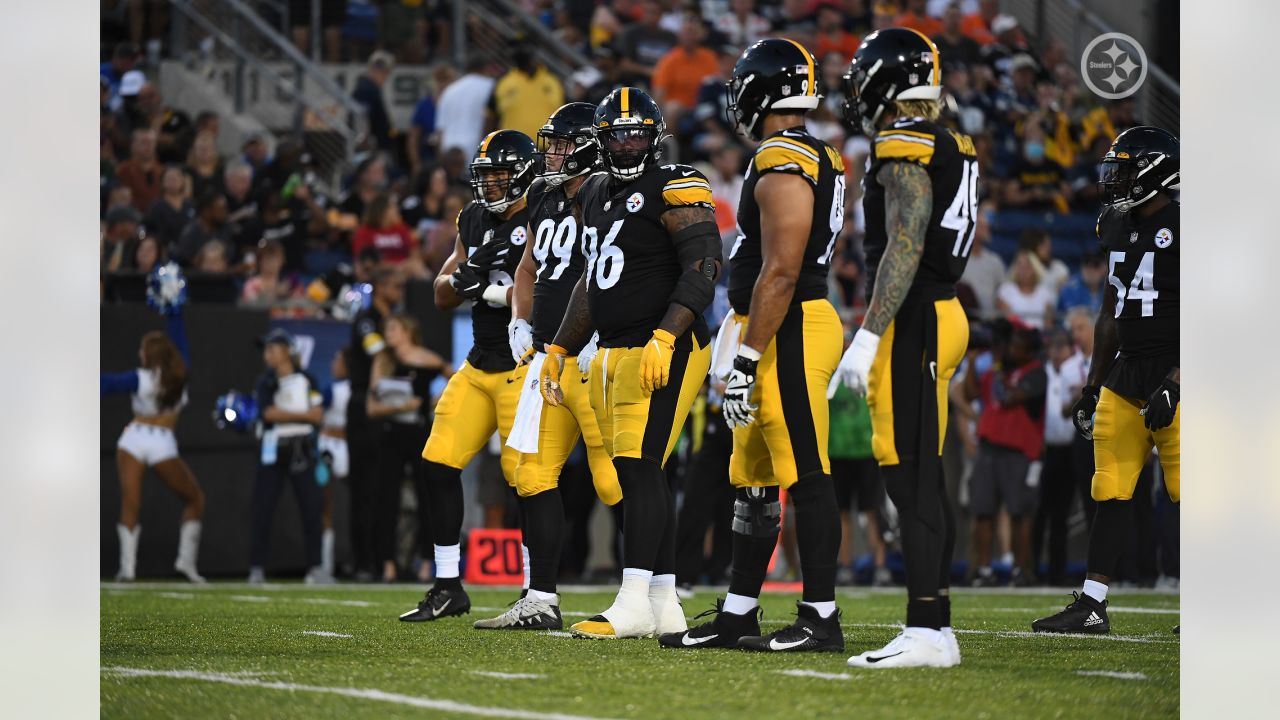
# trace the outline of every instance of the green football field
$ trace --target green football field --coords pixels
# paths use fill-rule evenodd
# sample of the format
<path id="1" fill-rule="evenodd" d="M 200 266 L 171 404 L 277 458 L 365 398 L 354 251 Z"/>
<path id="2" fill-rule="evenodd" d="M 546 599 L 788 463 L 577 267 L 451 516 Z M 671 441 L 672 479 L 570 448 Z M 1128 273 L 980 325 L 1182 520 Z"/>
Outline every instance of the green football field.
<path id="1" fill-rule="evenodd" d="M 473 631 L 471 621 L 498 612 L 516 597 L 512 590 L 470 589 L 473 614 L 424 624 L 401 623 L 395 618 L 422 596 L 416 586 L 330 586 L 146 583 L 126 585 L 105 584 L 101 588 L 101 714 L 113 718 L 229 717 L 246 718 L 482 717 L 539 718 L 864 717 L 868 718 L 1171 717 L 1179 712 L 1179 639 L 1171 630 L 1179 621 L 1177 595 L 1119 591 L 1111 600 L 1112 635 L 1076 637 L 1032 635 L 1029 622 L 1066 604 L 1070 595 L 1056 591 L 956 591 L 953 614 L 964 658 L 961 667 L 945 670 L 855 670 L 844 665 L 847 655 L 882 646 L 896 634 L 905 598 L 903 591 L 841 590 L 847 654 L 765 655 L 723 650 L 661 650 L 654 640 L 589 641 L 553 632 Z M 570 588 L 561 595 L 566 625 L 605 608 L 613 600 L 611 588 Z M 790 621 L 797 595 L 776 594 L 763 598 L 766 630 Z M 716 593 L 706 589 L 684 604 L 689 618 L 711 605 Z"/>

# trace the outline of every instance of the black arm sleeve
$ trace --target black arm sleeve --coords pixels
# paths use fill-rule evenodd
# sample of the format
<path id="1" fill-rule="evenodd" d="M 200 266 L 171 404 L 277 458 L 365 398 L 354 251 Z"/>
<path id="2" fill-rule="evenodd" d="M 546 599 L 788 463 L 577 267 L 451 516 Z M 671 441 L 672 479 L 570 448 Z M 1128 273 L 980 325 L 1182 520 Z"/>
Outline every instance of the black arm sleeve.
<path id="1" fill-rule="evenodd" d="M 684 306 L 696 315 L 701 315 L 714 299 L 714 289 L 722 257 L 720 238 L 717 226 L 711 222 L 699 222 L 673 233 L 671 237 L 677 251 L 678 259 L 683 271 L 670 298 L 670 302 Z"/>

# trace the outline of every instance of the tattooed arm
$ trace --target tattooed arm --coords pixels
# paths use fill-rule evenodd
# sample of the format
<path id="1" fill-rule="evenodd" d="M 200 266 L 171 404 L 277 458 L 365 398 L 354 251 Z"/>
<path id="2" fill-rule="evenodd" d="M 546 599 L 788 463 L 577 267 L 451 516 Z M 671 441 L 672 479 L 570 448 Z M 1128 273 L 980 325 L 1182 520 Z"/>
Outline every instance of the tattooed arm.
<path id="1" fill-rule="evenodd" d="M 707 308 L 714 297 L 714 287 L 720 271 L 722 251 L 713 208 L 702 205 L 684 205 L 669 209 L 660 217 L 675 246 L 680 265 L 684 270 L 671 297 L 671 302 L 658 328 L 680 337 L 691 327 L 698 316 Z"/>
<path id="2" fill-rule="evenodd" d="M 565 315 L 552 343 L 566 349 L 569 355 L 576 355 L 591 337 L 593 327 L 589 310 L 586 285 L 587 279 L 585 271 L 572 291 Z"/>
<path id="3" fill-rule="evenodd" d="M 757 182 L 755 196 L 760 209 L 761 237 L 763 263 L 753 290 L 746 333 L 742 343 L 762 354 L 777 332 L 790 307 L 801 268 L 813 218 L 814 192 L 811 184 L 802 176 L 788 173 L 772 172 L 763 175 Z"/>
<path id="4" fill-rule="evenodd" d="M 932 210 L 932 192 L 930 180 L 926 169 L 918 165 L 904 162 L 891 162 L 884 165 L 877 174 L 877 179 L 885 188 L 887 247 L 877 269 L 874 290 L 863 324 L 864 328 L 878 336 L 883 335 L 902 304 L 912 284 L 923 253 L 927 226 Z"/>

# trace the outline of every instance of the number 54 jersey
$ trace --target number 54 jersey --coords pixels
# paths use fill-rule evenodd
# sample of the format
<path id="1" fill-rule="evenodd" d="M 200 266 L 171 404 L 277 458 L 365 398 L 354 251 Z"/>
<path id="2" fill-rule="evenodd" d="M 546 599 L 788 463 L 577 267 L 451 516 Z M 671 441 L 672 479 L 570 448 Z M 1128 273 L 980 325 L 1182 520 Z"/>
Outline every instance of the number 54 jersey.
<path id="1" fill-rule="evenodd" d="M 644 347 L 669 307 L 670 298 L 682 271 L 675 246 L 661 218 L 668 210 L 698 206 L 714 209 L 710 185 L 704 175 L 690 166 L 671 164 L 651 168 L 629 184 L 616 183 L 606 172 L 591 176 L 578 192 L 583 220 L 583 248 L 587 261 L 585 269 L 591 319 L 600 335 L 600 347 Z M 709 331 L 700 313 L 691 329 L 703 346 Z"/>
<path id="2" fill-rule="evenodd" d="M 963 274 L 973 242 L 977 205 L 978 164 L 972 140 L 967 136 L 920 118 L 904 118 L 879 132 L 872 145 L 869 170 L 865 176 L 864 213 L 866 227 L 864 249 L 868 273 L 866 292 L 869 301 L 874 289 L 877 268 L 888 244 L 886 224 L 886 193 L 876 176 L 887 162 L 914 162 L 927 170 L 931 184 L 932 208 L 926 231 L 922 258 L 904 304 L 955 297 L 955 284 Z"/>

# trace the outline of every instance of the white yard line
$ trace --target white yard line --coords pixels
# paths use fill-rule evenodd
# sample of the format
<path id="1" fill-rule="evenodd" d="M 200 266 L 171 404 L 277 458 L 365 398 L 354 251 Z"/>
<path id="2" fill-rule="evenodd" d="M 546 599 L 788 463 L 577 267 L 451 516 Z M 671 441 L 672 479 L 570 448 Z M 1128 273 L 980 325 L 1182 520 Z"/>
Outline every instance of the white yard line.
<path id="1" fill-rule="evenodd" d="M 341 600 L 325 598 L 291 598 L 288 600 L 302 603 L 322 605 L 337 605 L 353 607 L 371 607 L 382 603 L 374 603 L 366 601 L 352 600 Z"/>
<path id="2" fill-rule="evenodd" d="M 191 593 L 167 592 L 158 592 L 156 596 L 170 599 L 187 600 L 195 599 L 195 595 Z"/>
<path id="3" fill-rule="evenodd" d="M 238 602 L 245 602 L 264 603 L 269 602 L 273 599 L 267 596 L 245 595 L 232 595 L 227 598 Z"/>
<path id="4" fill-rule="evenodd" d="M 829 673 L 810 670 L 798 669 L 779 670 L 778 674 L 794 677 L 813 678 L 829 680 L 836 680 L 845 681 L 854 679 L 853 675 L 842 673 Z"/>
<path id="5" fill-rule="evenodd" d="M 378 701 L 448 713 L 492 717 L 515 718 L 521 720 L 596 720 L 587 716 L 572 715 L 559 713 L 546 713 L 510 708 L 473 705 L 455 701 L 408 695 L 369 688 L 361 688 L 311 685 L 276 681 L 265 681 L 224 673 L 187 670 L 158 670 L 122 667 L 103 668 L 104 672 L 127 678 L 163 678 L 181 680 L 191 680 L 290 692 L 307 692 L 337 695 L 359 699 Z"/>
<path id="6" fill-rule="evenodd" d="M 572 633 L 565 631 L 561 631 L 549 630 L 542 633 L 547 636 L 566 638 L 573 637 Z"/>
<path id="7" fill-rule="evenodd" d="M 1114 612 L 1127 613 L 1158 614 L 1166 614 L 1175 615 L 1180 614 L 1180 609 L 1131 607 L 1125 606 L 1107 606 L 1108 613 Z"/>
<path id="8" fill-rule="evenodd" d="M 492 671 L 486 671 L 472 670 L 469 674 L 498 679 L 511 680 L 542 679 L 546 677 L 545 675 L 528 673 L 511 673 Z"/>
<path id="9" fill-rule="evenodd" d="M 1075 674 L 1083 676 L 1089 676 L 1104 677 L 1127 680 L 1145 680 L 1149 679 L 1145 674 L 1138 672 L 1127 672 L 1096 670 L 1077 670 Z"/>
<path id="10" fill-rule="evenodd" d="M 339 633 L 327 631 L 313 630 L 304 630 L 301 634 L 321 637 L 350 639 L 354 637 L 349 634 Z"/>

